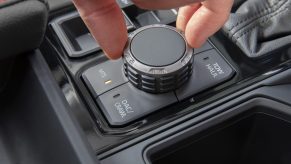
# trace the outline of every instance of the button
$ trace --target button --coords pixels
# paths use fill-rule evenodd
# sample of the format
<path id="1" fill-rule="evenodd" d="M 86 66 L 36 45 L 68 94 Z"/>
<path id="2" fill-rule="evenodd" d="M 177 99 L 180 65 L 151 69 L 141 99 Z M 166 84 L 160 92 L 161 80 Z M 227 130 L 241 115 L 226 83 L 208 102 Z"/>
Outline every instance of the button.
<path id="1" fill-rule="evenodd" d="M 122 59 L 118 59 L 120 60 L 112 61 L 107 61 L 103 63 L 97 65 L 85 71 L 82 75 L 82 77 L 92 94 L 95 98 L 99 95 L 100 95 L 107 91 L 127 82 L 128 81 L 126 77 L 124 75 L 122 67 L 123 64 Z"/>
<path id="2" fill-rule="evenodd" d="M 154 13 L 160 21 L 160 23 L 165 24 L 169 24 L 175 22 L 177 18 L 178 11 L 176 9 L 173 9 L 169 10 L 159 10 L 153 11 Z"/>
<path id="3" fill-rule="evenodd" d="M 139 90 L 134 87 L 129 83 L 126 83 L 105 93 L 98 97 L 97 101 L 101 108 L 109 123 L 113 126 L 119 126 L 124 125 L 140 118 L 157 110 L 177 102 L 177 99 L 173 92 L 170 92 L 162 94 L 152 94 Z"/>
<path id="4" fill-rule="evenodd" d="M 203 46 L 202 44 L 202 47 L 198 48 L 197 47 L 194 51 L 194 54 L 197 54 L 202 52 L 205 51 L 212 49 L 213 49 L 212 45 L 208 42 L 210 41 L 206 41 Z"/>
<path id="5" fill-rule="evenodd" d="M 169 24 L 175 22 L 177 17 L 177 11 L 174 9 L 170 10 L 164 10 L 148 11 L 138 15 L 136 18 L 136 19 L 141 26 L 143 26 L 155 24 Z"/>
<path id="6" fill-rule="evenodd" d="M 177 90 L 176 89 L 176 94 L 179 100 L 180 101 L 191 96 L 193 96 L 199 92 L 212 87 L 228 80 L 233 76 L 235 72 L 234 71 L 230 66 L 220 55 L 217 51 L 213 49 L 214 50 L 209 50 L 198 54 L 194 56 L 194 66 L 192 75 L 188 81 L 182 87 Z"/>

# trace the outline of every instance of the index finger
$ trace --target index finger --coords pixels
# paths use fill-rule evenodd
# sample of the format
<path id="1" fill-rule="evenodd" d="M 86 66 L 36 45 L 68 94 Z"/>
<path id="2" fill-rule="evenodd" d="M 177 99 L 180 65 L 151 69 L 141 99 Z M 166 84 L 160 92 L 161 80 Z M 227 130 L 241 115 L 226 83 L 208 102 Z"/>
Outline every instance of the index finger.
<path id="1" fill-rule="evenodd" d="M 121 57 L 124 47 L 127 41 L 127 31 L 125 23 L 123 14 L 121 10 L 115 1 L 116 0 L 73 0 L 73 1 L 83 20 L 91 33 L 96 39 L 106 55 L 111 59 L 116 59 Z"/>

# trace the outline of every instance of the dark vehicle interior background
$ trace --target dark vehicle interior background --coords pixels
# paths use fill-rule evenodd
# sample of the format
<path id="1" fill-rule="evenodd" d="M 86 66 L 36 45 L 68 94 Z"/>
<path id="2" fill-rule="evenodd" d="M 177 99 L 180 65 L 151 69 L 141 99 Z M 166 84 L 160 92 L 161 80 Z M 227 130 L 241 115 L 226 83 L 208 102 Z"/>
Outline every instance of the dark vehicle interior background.
<path id="1" fill-rule="evenodd" d="M 123 12 L 129 34 L 132 38 L 128 54 L 124 58 L 113 61 L 107 59 L 97 42 L 93 38 L 70 0 L 8 0 L 0 2 L 0 164 L 111 164 L 178 163 L 225 164 L 244 163 L 291 164 L 291 9 L 291 0 L 236 0 L 228 22 L 200 48 L 183 50 L 184 56 L 188 51 L 192 57 L 187 66 L 186 73 L 175 75 L 176 81 L 183 80 L 177 87 L 173 88 L 167 78 L 153 78 L 148 74 L 142 74 L 127 56 L 148 53 L 145 46 L 152 42 L 157 49 L 168 42 L 175 47 L 163 47 L 162 51 L 170 54 L 178 51 L 180 40 L 166 38 L 170 36 L 159 32 L 157 40 L 141 36 L 142 32 L 155 27 L 174 29 L 178 9 L 150 11 L 138 8 L 129 0 L 116 0 Z M 168 60 L 153 60 L 142 56 L 134 56 L 143 64 L 161 65 Z M 157 74 L 166 72 L 155 70 Z M 148 54 L 154 58 L 157 54 Z"/>

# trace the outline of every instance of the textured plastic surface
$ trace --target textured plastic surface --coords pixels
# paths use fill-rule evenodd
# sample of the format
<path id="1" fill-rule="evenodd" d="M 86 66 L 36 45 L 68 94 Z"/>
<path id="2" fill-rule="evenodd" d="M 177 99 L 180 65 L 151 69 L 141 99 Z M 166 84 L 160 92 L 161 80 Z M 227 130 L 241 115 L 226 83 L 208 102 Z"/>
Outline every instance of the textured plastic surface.
<path id="1" fill-rule="evenodd" d="M 204 90 L 230 79 L 234 74 L 235 73 L 231 66 L 222 58 L 216 50 L 212 49 L 212 50 L 205 51 L 194 56 L 193 68 L 193 72 L 188 82 L 185 83 L 182 87 L 177 90 L 176 89 L 176 94 L 179 100 L 182 100 L 186 98 L 194 95 Z"/>
<path id="2" fill-rule="evenodd" d="M 171 141 L 163 142 L 163 143 L 152 149 L 153 152 L 148 151 L 151 163 L 156 164 L 178 163 L 182 161 L 187 164 L 193 163 L 214 164 L 212 163 L 223 164 L 243 163 L 254 164 L 261 163 L 268 164 L 281 163 L 279 164 L 291 163 L 291 158 L 290 154 L 291 148 L 291 144 L 290 140 L 291 134 L 290 112 L 286 115 L 283 110 L 291 110 L 291 107 L 277 102 L 273 102 L 269 100 L 265 100 L 256 105 L 257 102 L 252 102 L 253 104 L 244 105 L 243 109 L 238 108 L 237 110 L 249 110 L 245 112 L 224 121 L 200 133 L 193 135 L 186 133 L 182 136 L 178 137 Z M 158 151 L 153 150 L 156 148 Z"/>
<path id="3" fill-rule="evenodd" d="M 127 83 L 112 90 L 103 94 L 103 95 L 99 96 L 97 100 L 102 110 L 110 124 L 114 126 L 124 125 L 130 122 L 140 118 L 146 115 L 176 102 L 177 102 L 177 99 L 173 92 L 166 93 L 157 95 L 144 92 L 135 88 L 131 84 Z"/>
<path id="4" fill-rule="evenodd" d="M 29 54 L 29 59 L 22 58 L 16 62 L 10 81 L 6 89 L 6 93 L 0 94 L 1 99 L 0 104 L 1 108 L 0 113 L 0 164 L 13 164 L 17 163 L 28 164 L 62 164 L 66 163 L 75 164 L 94 164 L 99 163 L 96 159 L 93 151 L 89 146 L 83 133 L 72 115 L 71 110 L 51 73 L 40 53 Z"/>
<path id="5" fill-rule="evenodd" d="M 87 86 L 91 92 L 92 95 L 96 98 L 97 96 L 102 94 L 107 91 L 127 82 L 128 80 L 124 75 L 122 68 L 123 63 L 121 58 L 120 60 L 113 61 L 115 60 L 109 61 L 107 61 L 90 68 L 84 72 L 82 76 Z"/>

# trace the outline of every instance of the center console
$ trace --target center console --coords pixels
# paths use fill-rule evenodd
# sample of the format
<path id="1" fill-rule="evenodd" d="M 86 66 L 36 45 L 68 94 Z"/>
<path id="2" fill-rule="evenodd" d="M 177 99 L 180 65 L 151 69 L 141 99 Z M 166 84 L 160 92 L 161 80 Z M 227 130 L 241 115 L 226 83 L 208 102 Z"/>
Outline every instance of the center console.
<path id="1" fill-rule="evenodd" d="M 287 155 L 290 150 L 286 145 L 291 145 L 287 138 L 290 134 L 290 94 L 286 91 L 291 88 L 290 73 L 291 59 L 290 48 L 279 49 L 266 57 L 250 58 L 220 31 L 208 39 L 202 47 L 193 49 L 187 43 L 183 33 L 175 28 L 177 9 L 152 11 L 140 9 L 129 1 L 117 1 L 122 9 L 128 30 L 128 41 L 121 59 L 115 60 L 108 60 L 88 30 L 77 12 L 73 9 L 63 10 L 51 17 L 47 34 L 41 49 L 56 79 L 72 109 L 79 123 L 83 129 L 91 146 L 102 163 L 177 163 L 181 161 L 192 163 L 234 163 L 238 161 L 245 163 L 276 162 L 279 158 L 287 162 L 291 160 Z M 277 153 L 270 149 L 280 149 Z"/>

